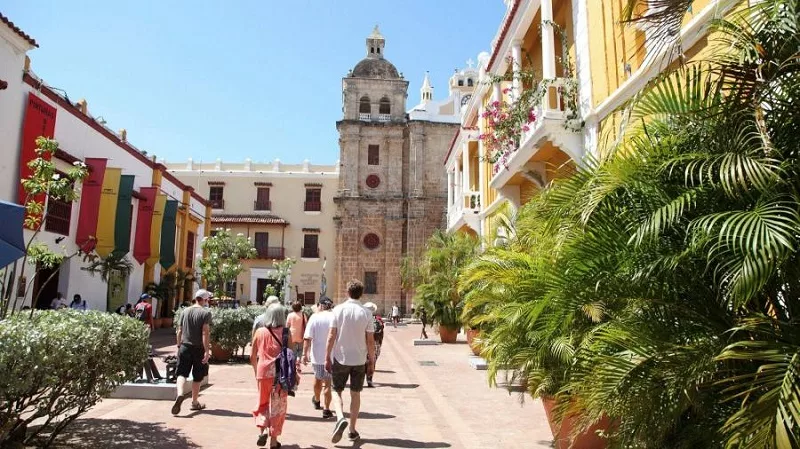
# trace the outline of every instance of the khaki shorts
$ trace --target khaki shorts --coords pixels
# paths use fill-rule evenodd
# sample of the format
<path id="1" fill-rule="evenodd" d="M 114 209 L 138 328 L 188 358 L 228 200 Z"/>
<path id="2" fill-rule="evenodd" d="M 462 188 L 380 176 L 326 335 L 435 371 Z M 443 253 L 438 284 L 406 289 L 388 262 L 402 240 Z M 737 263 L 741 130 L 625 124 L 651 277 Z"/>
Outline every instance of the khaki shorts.
<path id="1" fill-rule="evenodd" d="M 349 377 L 350 383 L 350 390 L 354 392 L 358 392 L 362 391 L 366 374 L 366 367 L 364 364 L 356 366 L 343 365 L 334 359 L 332 370 L 332 386 L 334 391 L 339 392 L 343 391 Z"/>

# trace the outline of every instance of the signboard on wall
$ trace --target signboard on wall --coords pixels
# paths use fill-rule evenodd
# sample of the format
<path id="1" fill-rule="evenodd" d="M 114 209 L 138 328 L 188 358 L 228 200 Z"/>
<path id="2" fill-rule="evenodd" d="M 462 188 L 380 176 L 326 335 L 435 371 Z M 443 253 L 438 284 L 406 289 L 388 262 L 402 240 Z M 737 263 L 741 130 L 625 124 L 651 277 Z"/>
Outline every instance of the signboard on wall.
<path id="1" fill-rule="evenodd" d="M 24 180 L 32 175 L 33 171 L 28 165 L 29 162 L 37 157 L 36 150 L 36 139 L 41 136 L 50 138 L 54 137 L 57 109 L 36 96 L 33 92 L 29 92 L 23 124 L 20 157 L 20 181 Z M 25 205 L 26 201 L 26 193 L 20 184 L 18 188 L 18 199 L 19 204 Z M 32 199 L 43 203 L 45 199 L 45 194 L 40 194 Z"/>

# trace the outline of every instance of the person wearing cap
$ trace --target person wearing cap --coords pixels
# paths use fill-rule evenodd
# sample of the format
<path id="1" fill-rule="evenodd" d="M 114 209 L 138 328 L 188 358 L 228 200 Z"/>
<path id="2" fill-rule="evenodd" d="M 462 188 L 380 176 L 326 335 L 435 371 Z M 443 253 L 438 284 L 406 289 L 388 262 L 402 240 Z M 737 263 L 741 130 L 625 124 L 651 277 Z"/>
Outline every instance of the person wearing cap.
<path id="1" fill-rule="evenodd" d="M 147 325 L 149 330 L 153 330 L 153 317 L 152 296 L 147 293 L 143 293 L 140 297 L 135 308 L 134 312 L 134 316 Z"/>
<path id="2" fill-rule="evenodd" d="M 384 324 L 381 316 L 377 312 L 377 305 L 371 301 L 364 304 L 364 308 L 371 312 L 373 317 L 375 352 L 375 357 L 374 364 L 376 365 L 381 352 L 384 332 Z M 374 387 L 373 382 L 373 374 L 368 373 L 366 377 L 367 387 L 372 388 Z"/>
<path id="3" fill-rule="evenodd" d="M 195 294 L 192 306 L 184 310 L 180 317 L 177 329 L 178 360 L 176 370 L 177 382 L 176 386 L 177 392 L 171 411 L 173 415 L 179 414 L 182 402 L 186 399 L 188 394 L 185 390 L 185 385 L 191 372 L 193 380 L 191 390 L 192 403 L 190 410 L 202 410 L 206 405 L 199 402 L 199 393 L 202 380 L 208 373 L 208 362 L 210 355 L 210 327 L 212 323 L 212 314 L 205 307 L 213 295 L 205 289 L 199 289 Z"/>
<path id="4" fill-rule="evenodd" d="M 312 403 L 316 410 L 322 410 L 322 417 L 325 419 L 334 417 L 330 407 L 332 398 L 331 387 L 331 374 L 325 371 L 325 353 L 327 338 L 333 317 L 332 309 L 334 304 L 328 297 L 322 296 L 318 304 L 318 312 L 311 316 L 305 328 L 302 361 L 306 365 L 311 362 L 315 378 L 313 389 Z M 324 410 L 321 404 L 321 397 L 324 393 Z"/>

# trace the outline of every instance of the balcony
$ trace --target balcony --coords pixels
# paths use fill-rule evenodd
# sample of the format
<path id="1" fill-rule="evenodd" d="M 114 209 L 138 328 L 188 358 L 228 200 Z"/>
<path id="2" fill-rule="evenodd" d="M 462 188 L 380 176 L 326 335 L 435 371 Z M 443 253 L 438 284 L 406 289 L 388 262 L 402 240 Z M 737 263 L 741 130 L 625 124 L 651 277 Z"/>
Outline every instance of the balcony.
<path id="1" fill-rule="evenodd" d="M 391 115 L 389 114 L 378 114 L 378 122 L 385 123 L 390 122 L 391 120 Z"/>
<path id="2" fill-rule="evenodd" d="M 308 201 L 304 202 L 304 211 L 309 212 L 320 212 L 321 210 L 321 202 L 319 201 Z"/>
<path id="3" fill-rule="evenodd" d="M 448 231 L 451 232 L 465 226 L 472 228 L 474 232 L 479 232 L 479 224 L 480 220 L 477 214 L 481 211 L 480 197 L 480 193 L 476 191 L 467 191 L 463 192 L 459 191 L 455 194 L 455 202 L 448 207 Z"/>
<path id="4" fill-rule="evenodd" d="M 319 257 L 320 252 L 318 247 L 303 247 L 301 250 L 301 257 L 304 258 L 319 258 L 320 256 Z"/>
<path id="5" fill-rule="evenodd" d="M 224 209 L 224 201 L 223 199 L 219 199 L 215 200 L 211 199 L 213 200 L 208 200 L 211 205 L 212 209 Z"/>
<path id="6" fill-rule="evenodd" d="M 280 260 L 285 259 L 285 248 L 281 247 L 257 247 L 256 250 L 258 259 L 271 259 Z"/>
<path id="7" fill-rule="evenodd" d="M 271 201 L 265 200 L 257 200 L 255 201 L 254 202 L 254 210 L 257 211 L 271 211 Z"/>
<path id="8" fill-rule="evenodd" d="M 494 163 L 490 185 L 494 189 L 500 190 L 505 187 L 515 174 L 525 170 L 526 163 L 535 162 L 542 162 L 537 152 L 548 141 L 565 153 L 575 162 L 579 162 L 583 155 L 582 134 L 581 130 L 571 130 L 568 122 L 571 112 L 562 93 L 568 80 L 564 78 L 557 78 L 547 86 L 547 92 L 538 105 L 533 105 L 533 111 L 537 119 L 528 125 L 529 129 L 521 134 L 518 147 L 508 155 Z"/>
<path id="9" fill-rule="evenodd" d="M 361 121 L 365 121 L 367 122 L 371 121 L 371 114 L 369 113 L 359 113 L 359 117 L 357 118 Z"/>

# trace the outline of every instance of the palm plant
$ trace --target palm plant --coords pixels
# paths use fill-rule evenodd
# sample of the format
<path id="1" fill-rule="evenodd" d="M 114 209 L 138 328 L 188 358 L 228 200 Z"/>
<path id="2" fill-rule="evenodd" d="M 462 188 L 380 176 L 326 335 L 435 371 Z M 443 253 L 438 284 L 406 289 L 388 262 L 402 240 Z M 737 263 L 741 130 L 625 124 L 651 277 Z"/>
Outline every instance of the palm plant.
<path id="1" fill-rule="evenodd" d="M 461 286 L 469 290 L 466 307 L 482 306 L 488 311 L 478 318 L 493 328 L 485 337 L 484 350 L 492 369 L 512 369 L 528 379 L 529 391 L 536 395 L 557 394 L 563 413 L 580 417 L 578 432 L 607 415 L 616 419 L 609 443 L 620 448 L 760 447 L 783 448 L 800 447 L 800 260 L 800 166 L 798 136 L 800 121 L 794 101 L 800 97 L 800 5 L 798 0 L 765 0 L 716 22 L 712 36 L 717 46 L 710 60 L 691 63 L 654 81 L 626 110 L 628 125 L 618 143 L 571 178 L 554 184 L 521 211 L 515 225 L 517 236 L 507 247 L 490 249 L 465 271 Z"/>
<path id="2" fill-rule="evenodd" d="M 461 271 L 476 253 L 479 246 L 475 237 L 462 233 L 455 233 L 449 234 L 438 230 L 429 239 L 426 246 L 426 250 L 419 263 L 415 275 L 418 282 L 416 289 L 414 301 L 428 311 L 431 321 L 445 327 L 452 329 L 458 329 L 461 325 L 460 317 L 463 305 L 463 299 L 458 288 L 458 279 Z"/>

